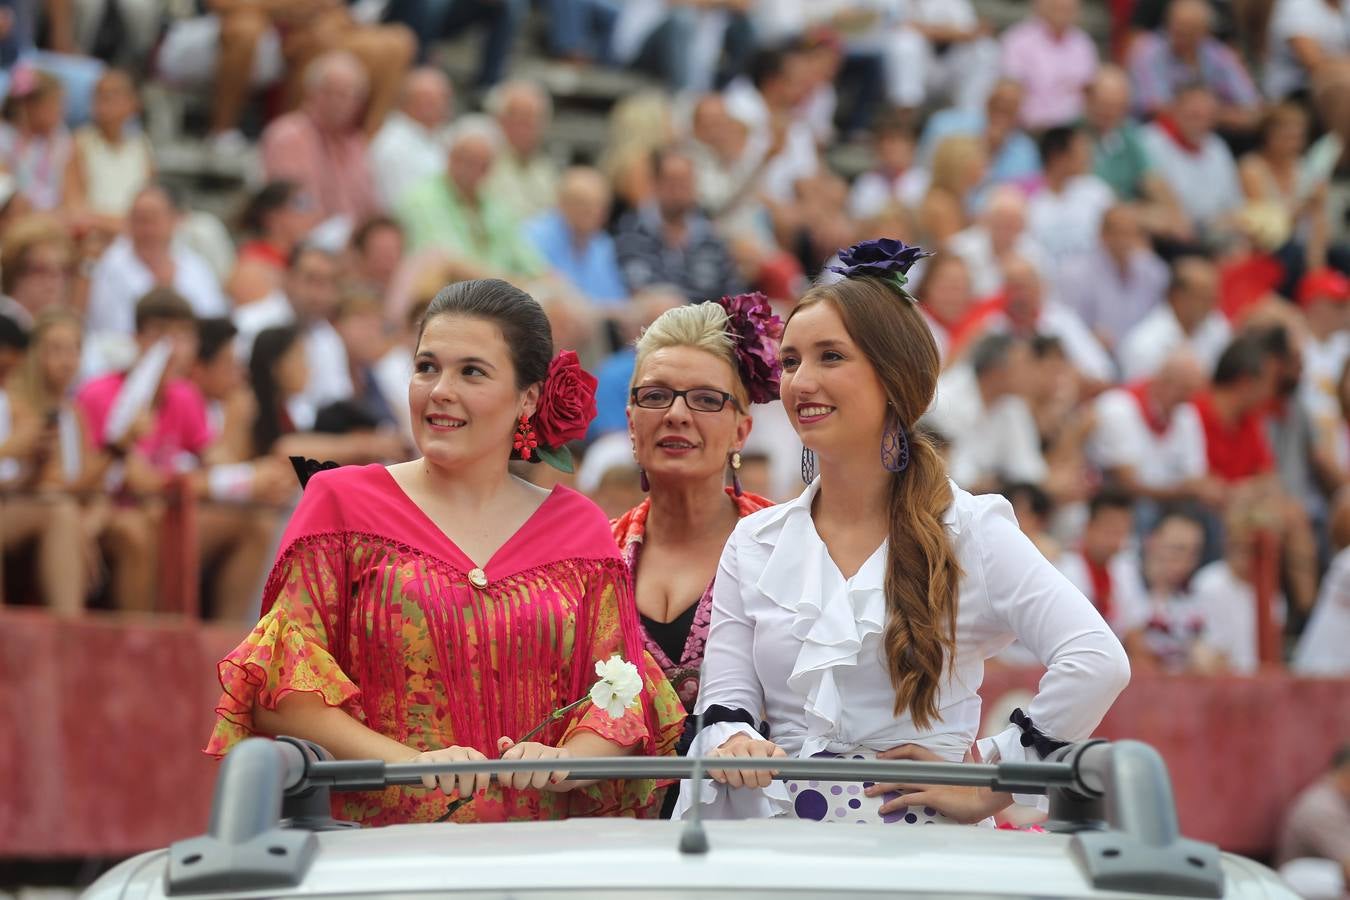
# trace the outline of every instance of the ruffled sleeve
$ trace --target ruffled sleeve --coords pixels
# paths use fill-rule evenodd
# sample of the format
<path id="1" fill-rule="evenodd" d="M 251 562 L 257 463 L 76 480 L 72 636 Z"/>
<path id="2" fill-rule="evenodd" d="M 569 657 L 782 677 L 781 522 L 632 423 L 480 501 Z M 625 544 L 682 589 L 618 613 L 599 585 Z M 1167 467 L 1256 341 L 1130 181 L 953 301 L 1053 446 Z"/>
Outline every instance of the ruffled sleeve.
<path id="1" fill-rule="evenodd" d="M 662 756 L 674 754 L 687 713 L 656 661 L 644 650 L 637 628 L 637 613 L 626 568 L 616 560 L 602 568 L 588 586 L 589 599 L 595 612 L 595 630 L 587 673 L 593 672 L 594 663 L 617 655 L 637 665 L 644 684 L 637 703 L 617 719 L 590 703 L 582 704 L 570 718 L 560 744 L 580 730 L 589 731 L 624 748 L 632 748 L 631 755 Z M 602 782 L 570 792 L 568 813 L 572 816 L 617 816 L 654 817 L 659 811 L 666 785 L 649 779 L 620 782 Z"/>
<path id="2" fill-rule="evenodd" d="M 316 478 L 294 515 L 281 552 L 268 579 L 263 598 L 264 615 L 246 639 L 217 665 L 222 692 L 216 708 L 217 720 L 205 752 L 219 758 L 240 741 L 257 733 L 253 711 L 258 707 L 274 711 L 282 698 L 296 691 L 317 694 L 328 706 L 341 707 L 358 720 L 364 719 L 359 703 L 360 689 L 344 671 L 339 659 L 346 626 L 344 618 L 348 591 L 346 542 L 340 531 L 309 528 L 320 523 L 333 499 Z"/>

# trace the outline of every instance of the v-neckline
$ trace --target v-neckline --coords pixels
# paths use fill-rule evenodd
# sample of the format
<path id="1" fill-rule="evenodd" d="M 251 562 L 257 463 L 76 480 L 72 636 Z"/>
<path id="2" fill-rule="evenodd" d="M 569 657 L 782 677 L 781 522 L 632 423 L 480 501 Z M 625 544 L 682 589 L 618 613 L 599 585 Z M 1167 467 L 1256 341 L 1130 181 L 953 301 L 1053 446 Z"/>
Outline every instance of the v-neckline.
<path id="1" fill-rule="evenodd" d="M 829 545 L 820 534 L 814 519 L 813 509 L 816 493 L 805 505 L 803 510 L 808 520 L 813 535 L 824 551 L 824 555 L 834 572 L 847 588 L 851 588 L 853 581 L 867 569 L 869 565 L 878 555 L 886 550 L 889 542 L 889 537 L 884 538 L 859 565 L 853 575 L 845 576 L 841 568 L 830 551 Z"/>
<path id="2" fill-rule="evenodd" d="M 449 547 L 467 573 L 477 569 L 485 573 L 493 572 L 499 576 L 503 574 L 494 572 L 500 557 L 519 540 L 520 535 L 528 530 L 546 507 L 557 497 L 562 486 L 557 484 L 520 526 L 500 545 L 494 550 L 486 562 L 481 565 L 474 561 L 407 492 L 399 481 L 387 467 L 381 466 L 381 470 L 393 485 L 403 502 L 412 508 L 428 529 Z"/>
<path id="3" fill-rule="evenodd" d="M 859 565 L 856 571 L 850 576 L 845 576 L 841 568 L 830 552 L 828 545 L 814 528 L 814 520 L 812 525 L 815 536 L 821 545 L 833 571 L 847 588 L 851 588 L 855 579 L 859 577 L 879 555 L 887 549 L 889 539 L 884 539 Z"/>

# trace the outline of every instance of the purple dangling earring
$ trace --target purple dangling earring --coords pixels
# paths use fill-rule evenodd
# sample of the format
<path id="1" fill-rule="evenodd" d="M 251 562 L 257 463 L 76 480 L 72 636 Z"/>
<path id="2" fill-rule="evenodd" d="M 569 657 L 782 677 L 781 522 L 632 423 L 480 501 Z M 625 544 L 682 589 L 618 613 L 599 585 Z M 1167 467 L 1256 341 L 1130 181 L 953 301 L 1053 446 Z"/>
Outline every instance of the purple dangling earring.
<path id="1" fill-rule="evenodd" d="M 899 422 L 897 417 L 891 415 L 887 420 L 887 424 L 882 436 L 881 447 L 881 461 L 884 468 L 891 473 L 903 472 L 908 466 L 910 459 L 910 451 L 908 437 L 905 429 Z"/>
<path id="2" fill-rule="evenodd" d="M 650 483 L 647 474 L 643 468 L 639 466 L 639 481 L 641 490 L 645 493 L 650 491 Z"/>
<path id="3" fill-rule="evenodd" d="M 730 465 L 732 472 L 732 483 L 734 496 L 739 498 L 743 496 L 743 488 L 739 478 L 739 473 L 742 463 L 741 455 L 739 451 L 733 451 L 730 457 Z"/>
<path id="4" fill-rule="evenodd" d="M 816 457 L 814 451 L 804 447 L 802 452 L 801 465 L 801 477 L 804 484 L 808 485 L 815 479 L 817 472 Z"/>

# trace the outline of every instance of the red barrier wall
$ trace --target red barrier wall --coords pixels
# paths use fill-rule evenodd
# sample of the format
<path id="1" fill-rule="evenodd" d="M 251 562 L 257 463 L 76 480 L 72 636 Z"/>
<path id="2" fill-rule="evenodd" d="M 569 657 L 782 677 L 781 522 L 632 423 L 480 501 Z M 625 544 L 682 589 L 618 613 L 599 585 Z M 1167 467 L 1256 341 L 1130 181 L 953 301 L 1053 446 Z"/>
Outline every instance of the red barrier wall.
<path id="1" fill-rule="evenodd" d="M 240 630 L 178 622 L 136 623 L 100 618 L 58 623 L 39 610 L 0 611 L 0 857 L 123 856 L 201 832 L 205 826 L 216 764 L 199 753 L 211 727 L 217 690 L 215 662 L 241 638 Z M 1185 833 L 1245 854 L 1264 855 L 1270 849 L 1280 813 L 1289 797 L 1321 771 L 1338 742 L 1350 741 L 1350 681 L 1304 680 L 1274 674 L 1257 679 L 1229 678 L 1207 680 L 1137 675 L 1100 730 L 1102 736 L 1138 738 L 1158 747 L 1168 761 Z M 1000 669 L 988 672 L 983 693 L 990 704 L 1012 689 L 1034 689 L 1038 672 Z"/>

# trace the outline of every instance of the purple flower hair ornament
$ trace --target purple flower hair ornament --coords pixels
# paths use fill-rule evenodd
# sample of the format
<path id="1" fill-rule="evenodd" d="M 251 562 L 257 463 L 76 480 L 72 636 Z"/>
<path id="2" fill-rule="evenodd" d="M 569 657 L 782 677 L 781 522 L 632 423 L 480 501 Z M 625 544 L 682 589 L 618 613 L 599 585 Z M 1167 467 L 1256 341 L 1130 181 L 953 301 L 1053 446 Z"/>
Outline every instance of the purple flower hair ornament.
<path id="1" fill-rule="evenodd" d="M 921 259 L 933 255 L 933 251 L 916 246 L 908 246 L 901 241 L 889 237 L 861 242 L 838 253 L 842 266 L 827 266 L 829 270 L 847 278 L 862 277 L 874 277 L 889 282 L 905 299 L 914 300 L 906 288 L 909 269 Z"/>
<path id="2" fill-rule="evenodd" d="M 768 299 L 760 291 L 723 297 L 716 302 L 724 308 L 728 317 L 727 331 L 732 336 L 738 371 L 752 403 L 767 403 L 779 398 L 779 386 L 782 369 L 778 357 L 778 344 L 783 332 L 783 321 L 773 311 Z"/>

